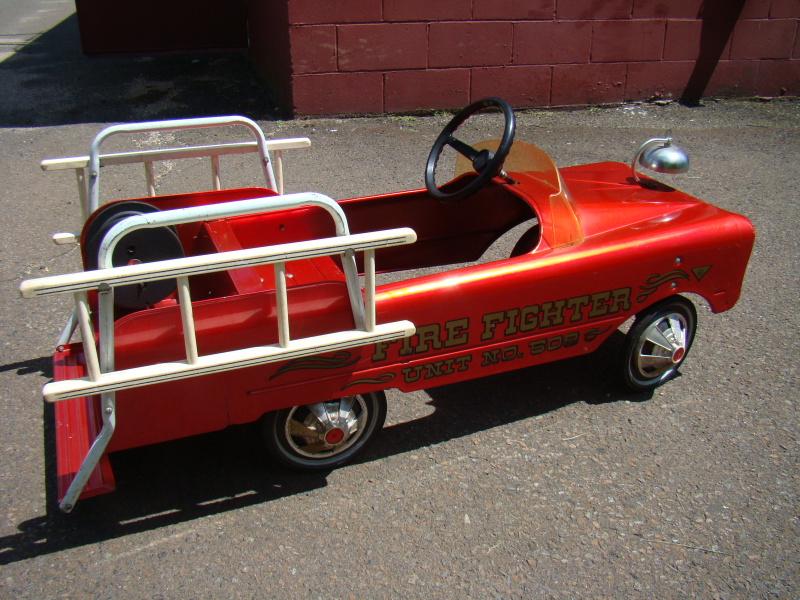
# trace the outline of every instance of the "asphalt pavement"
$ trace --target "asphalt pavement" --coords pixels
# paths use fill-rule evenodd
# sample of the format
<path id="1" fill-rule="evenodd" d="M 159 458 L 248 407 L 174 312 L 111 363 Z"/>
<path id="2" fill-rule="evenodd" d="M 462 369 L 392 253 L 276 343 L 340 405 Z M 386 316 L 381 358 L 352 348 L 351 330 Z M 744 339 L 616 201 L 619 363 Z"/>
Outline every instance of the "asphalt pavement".
<path id="1" fill-rule="evenodd" d="M 715 316 L 698 297 L 698 337 L 678 377 L 650 395 L 626 393 L 616 382 L 619 333 L 592 355 L 411 394 L 390 391 L 387 425 L 375 444 L 355 464 L 317 475 L 288 474 L 270 463 L 254 425 L 117 453 L 112 459 L 118 491 L 81 502 L 71 516 L 54 509 L 53 412 L 41 402 L 41 387 L 50 380 L 52 347 L 71 309 L 66 300 L 22 300 L 17 291 L 20 280 L 79 269 L 77 249 L 51 244 L 51 233 L 80 229 L 80 213 L 73 174 L 41 172 L 40 159 L 87 154 L 91 138 L 109 122 L 236 113 L 256 118 L 271 138 L 309 136 L 311 148 L 286 153 L 286 192 L 318 191 L 338 199 L 420 187 L 427 152 L 449 115 L 285 121 L 241 55 L 85 59 L 76 48 L 74 16 L 67 16 L 0 63 L 0 110 L 0 201 L 5 226 L 0 246 L 0 501 L 0 596 L 12 598 L 800 598 L 800 508 L 798 354 L 798 229 L 800 225 L 800 101 L 707 100 L 703 106 L 637 104 L 572 110 L 518 112 L 517 139 L 540 145 L 561 166 L 608 160 L 629 162 L 640 143 L 671 128 L 693 163 L 689 174 L 661 179 L 712 204 L 748 216 L 758 235 L 739 304 Z M 211 184 L 208 166 L 200 161 L 168 162 L 156 168 L 158 194 L 199 190 Z M 141 135 L 127 142 L 128 149 L 241 140 L 233 131 Z M 144 178 L 138 167 L 103 172 L 104 199 L 143 196 Z M 260 185 L 260 172 L 251 156 L 221 160 L 224 186 Z M 493 137 L 499 121 L 489 116 L 469 131 L 474 138 Z M 506 256 L 514 241 L 504 239 L 486 257 Z M 125 148 L 123 140 L 112 139 L 108 151 Z"/>

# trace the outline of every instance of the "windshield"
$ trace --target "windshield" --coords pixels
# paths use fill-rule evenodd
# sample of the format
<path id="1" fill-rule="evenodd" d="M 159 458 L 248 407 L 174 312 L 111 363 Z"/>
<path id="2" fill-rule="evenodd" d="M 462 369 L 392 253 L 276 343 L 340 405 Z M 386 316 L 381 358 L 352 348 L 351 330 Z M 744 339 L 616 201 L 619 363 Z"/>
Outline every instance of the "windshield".
<path id="1" fill-rule="evenodd" d="M 577 208 L 553 160 L 541 149 L 525 142 L 515 141 L 504 163 L 504 170 L 509 173 L 523 173 L 535 179 L 546 187 L 550 195 L 545 206 L 537 201 L 542 219 L 540 224 L 544 237 L 553 248 L 574 244 L 584 239 Z M 470 161 L 459 153 L 454 170 L 454 177 L 470 172 L 474 172 Z M 498 148 L 500 140 L 492 138 L 472 145 L 476 150 L 489 149 L 494 151 Z"/>

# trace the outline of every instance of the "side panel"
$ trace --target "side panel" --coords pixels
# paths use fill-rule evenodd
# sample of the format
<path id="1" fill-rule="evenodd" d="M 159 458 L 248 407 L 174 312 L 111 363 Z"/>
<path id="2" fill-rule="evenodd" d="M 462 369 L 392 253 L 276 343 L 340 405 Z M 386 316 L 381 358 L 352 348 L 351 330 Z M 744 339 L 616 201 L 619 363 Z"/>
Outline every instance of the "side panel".
<path id="1" fill-rule="evenodd" d="M 746 219 L 698 202 L 686 202 L 657 217 L 645 216 L 636 222 L 593 235 L 581 243 L 553 250 L 541 245 L 539 250 L 522 256 L 381 286 L 376 293 L 378 323 L 408 319 L 417 325 L 416 335 L 404 340 L 230 372 L 170 387 L 153 386 L 126 397 L 129 433 L 113 449 L 179 437 L 256 419 L 267 411 L 391 387 L 410 390 L 444 384 L 593 351 L 620 323 L 661 299 L 677 293 L 698 293 L 708 299 L 715 311 L 729 309 L 737 299 L 752 242 L 752 229 Z M 276 342 L 274 293 L 267 291 L 195 303 L 200 354 Z M 175 305 L 131 315 L 118 324 L 118 367 L 183 358 L 178 309 Z M 293 338 L 353 328 L 344 283 L 324 280 L 318 284 L 294 287 L 289 290 L 290 324 Z M 241 238 L 261 238 L 261 230 L 243 234 L 252 223 L 240 223 Z M 169 417 L 169 425 L 153 426 L 152 419 Z"/>
<path id="2" fill-rule="evenodd" d="M 117 429 L 109 445 L 109 452 L 221 429 L 232 423 L 244 422 L 235 416 L 242 401 L 248 401 L 247 395 L 240 392 L 241 381 L 252 382 L 248 388 L 259 387 L 272 370 L 273 366 L 262 366 L 122 391 L 117 394 Z M 277 325 L 274 291 L 255 293 L 194 303 L 194 309 L 198 346 L 201 355 L 254 346 L 277 343 Z M 160 362 L 183 360 L 185 355 L 179 308 L 173 306 L 135 313 L 118 322 L 115 328 L 117 368 L 122 369 Z M 353 320 L 345 285 L 338 282 L 325 282 L 320 284 L 289 288 L 290 332 L 293 337 L 298 338 L 354 328 Z"/>
<path id="3" fill-rule="evenodd" d="M 378 359 L 373 367 L 351 374 L 347 373 L 347 364 L 353 361 L 360 362 L 366 356 L 375 359 L 385 355 L 387 348 L 385 344 L 361 348 L 331 356 L 314 357 L 306 362 L 283 366 L 264 380 L 265 384 L 280 377 L 286 381 L 283 386 L 265 386 L 245 392 L 252 402 L 242 405 L 241 422 L 251 421 L 263 414 L 264 405 L 280 408 L 295 405 L 300 398 L 317 402 L 337 397 L 379 389 L 395 388 L 408 392 L 495 374 L 571 357 L 592 352 L 621 325 L 625 318 L 619 317 L 547 334 L 523 337 L 491 344 L 470 350 L 449 352 L 402 362 L 387 363 Z M 304 372 L 289 383 L 291 369 Z M 323 368 L 334 373 L 328 376 L 311 373 Z M 454 326 L 456 338 L 463 336 L 466 332 Z M 303 381 L 302 376 L 316 378 L 312 381 Z M 410 341 L 419 340 L 418 336 L 413 336 Z M 443 343 L 455 338 L 447 337 Z"/>
<path id="4" fill-rule="evenodd" d="M 377 297 L 378 322 L 408 319 L 415 323 L 418 332 L 408 339 L 350 351 L 339 356 L 320 356 L 317 364 L 276 365 L 258 388 L 240 389 L 238 393 L 271 398 L 241 414 L 256 419 L 258 410 L 271 403 L 276 407 L 307 401 L 299 390 L 314 389 L 314 401 L 319 401 L 323 387 L 333 397 L 391 387 L 410 390 L 444 384 L 593 351 L 619 324 L 661 299 L 677 293 L 697 293 L 708 299 L 715 311 L 730 309 L 738 296 L 749 248 L 743 241 L 739 226 L 742 218 L 701 203 L 680 210 L 599 235 L 571 247 L 541 250 L 524 256 L 379 287 Z"/>
<path id="5" fill-rule="evenodd" d="M 220 374 L 177 381 L 117 392 L 117 427 L 108 445 L 107 452 L 142 446 L 222 429 L 228 426 L 225 379 Z"/>

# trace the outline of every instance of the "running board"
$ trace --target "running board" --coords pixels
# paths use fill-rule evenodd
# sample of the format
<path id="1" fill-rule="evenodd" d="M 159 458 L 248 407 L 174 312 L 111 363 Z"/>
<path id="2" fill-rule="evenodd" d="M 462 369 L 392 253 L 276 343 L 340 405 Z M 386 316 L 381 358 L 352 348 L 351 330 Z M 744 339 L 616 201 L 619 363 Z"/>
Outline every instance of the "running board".
<path id="1" fill-rule="evenodd" d="M 193 364 L 185 361 L 162 363 L 101 374 L 98 380 L 92 381 L 87 377 L 49 383 L 43 387 L 43 395 L 48 402 L 56 402 L 73 398 L 161 383 L 170 381 L 314 355 L 386 341 L 391 341 L 414 335 L 416 326 L 408 321 L 398 321 L 392 323 L 376 325 L 374 331 L 353 330 L 322 335 L 290 341 L 287 347 L 282 347 L 278 344 L 267 345 L 203 356 L 199 356 Z"/>

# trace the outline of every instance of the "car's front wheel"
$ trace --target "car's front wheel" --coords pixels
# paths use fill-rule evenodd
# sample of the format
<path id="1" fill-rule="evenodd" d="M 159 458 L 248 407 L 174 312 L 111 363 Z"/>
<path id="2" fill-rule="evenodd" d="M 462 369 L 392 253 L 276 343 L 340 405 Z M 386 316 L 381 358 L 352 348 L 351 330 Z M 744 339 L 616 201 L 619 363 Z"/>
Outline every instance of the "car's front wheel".
<path id="1" fill-rule="evenodd" d="M 264 433 L 267 447 L 271 455 L 283 465 L 296 470 L 311 471 L 335 468 L 349 461 L 366 447 L 383 427 L 387 410 L 386 398 L 384 392 L 373 392 L 367 394 L 350 396 L 332 401 L 292 407 L 268 413 L 264 419 Z"/>
<path id="2" fill-rule="evenodd" d="M 647 391 L 655 388 L 672 378 L 685 358 L 693 341 L 697 319 L 696 310 L 691 302 L 680 296 L 673 296 L 656 304 L 639 314 L 626 337 L 622 357 L 624 382 L 630 388 L 637 391 Z"/>

